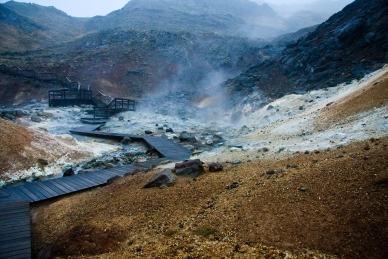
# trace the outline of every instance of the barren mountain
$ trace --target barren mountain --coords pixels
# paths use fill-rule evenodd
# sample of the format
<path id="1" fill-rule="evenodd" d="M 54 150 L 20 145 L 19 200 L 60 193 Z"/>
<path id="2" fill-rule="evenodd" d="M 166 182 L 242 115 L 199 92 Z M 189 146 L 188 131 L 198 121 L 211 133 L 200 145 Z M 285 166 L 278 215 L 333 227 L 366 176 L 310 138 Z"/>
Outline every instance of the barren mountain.
<path id="1" fill-rule="evenodd" d="M 388 14 L 386 2 L 379 0 L 368 1 L 362 0 L 356 0 L 322 24 L 318 26 L 316 30 L 294 42 L 289 44 L 280 54 L 253 67 L 238 77 L 227 82 L 227 87 L 236 92 L 240 92 L 242 96 L 246 96 L 257 89 L 266 95 L 275 98 L 294 92 L 300 92 L 334 86 L 340 83 L 349 83 L 354 79 L 360 79 L 365 75 L 382 67 L 388 60 L 388 41 L 387 34 Z"/>
<path id="2" fill-rule="evenodd" d="M 87 19 L 70 17 L 65 13 L 53 7 L 45 7 L 35 4 L 20 3 L 13 1 L 9 1 L 0 5 L 0 24 L 1 22 L 0 33 L 1 40 L 0 47 L 0 52 L 11 51 L 25 51 L 60 44 L 64 42 L 73 40 L 84 33 L 84 24 Z"/>

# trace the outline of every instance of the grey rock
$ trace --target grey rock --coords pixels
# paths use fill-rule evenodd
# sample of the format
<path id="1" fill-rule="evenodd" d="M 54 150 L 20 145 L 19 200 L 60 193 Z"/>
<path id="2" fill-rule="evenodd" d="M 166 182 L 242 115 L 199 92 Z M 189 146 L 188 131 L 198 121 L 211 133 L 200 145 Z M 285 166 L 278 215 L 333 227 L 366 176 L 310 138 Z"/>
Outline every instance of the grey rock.
<path id="1" fill-rule="evenodd" d="M 223 165 L 220 163 L 213 163 L 209 164 L 209 171 L 212 172 L 218 172 L 223 170 Z"/>
<path id="2" fill-rule="evenodd" d="M 71 176 L 75 174 L 73 169 L 71 165 L 66 165 L 63 170 L 63 177 Z"/>
<path id="3" fill-rule="evenodd" d="M 190 143 L 196 142 L 196 138 L 191 134 L 185 131 L 183 131 L 180 135 L 179 137 L 180 141 L 185 142 L 192 142 Z"/>
<path id="4" fill-rule="evenodd" d="M 178 175 L 193 178 L 193 179 L 205 172 L 202 162 L 198 159 L 194 159 L 196 160 L 187 160 L 181 163 L 179 163 L 175 164 L 175 173 Z"/>
<path id="5" fill-rule="evenodd" d="M 153 177 L 147 184 L 142 187 L 144 188 L 148 188 L 157 187 L 162 188 L 174 185 L 175 184 L 177 179 L 170 169 L 165 169 L 165 170 Z"/>
<path id="6" fill-rule="evenodd" d="M 267 171 L 266 174 L 272 175 L 275 174 L 275 170 L 271 169 Z"/>
<path id="7" fill-rule="evenodd" d="M 30 121 L 37 122 L 38 123 L 42 121 L 41 118 L 36 115 L 32 115 L 30 119 L 32 120 Z"/>

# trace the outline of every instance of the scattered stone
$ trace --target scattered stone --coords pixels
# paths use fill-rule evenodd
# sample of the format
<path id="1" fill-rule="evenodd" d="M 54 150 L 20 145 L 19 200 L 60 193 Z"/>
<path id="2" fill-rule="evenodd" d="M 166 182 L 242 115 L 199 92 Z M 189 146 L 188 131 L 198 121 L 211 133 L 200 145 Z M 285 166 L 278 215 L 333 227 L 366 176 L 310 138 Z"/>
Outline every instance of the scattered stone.
<path id="1" fill-rule="evenodd" d="M 201 161 L 198 159 L 194 159 L 196 160 L 187 160 L 181 163 L 179 163 L 175 164 L 175 173 L 178 175 L 193 178 L 193 179 L 200 175 L 200 174 L 205 172 Z"/>
<path id="2" fill-rule="evenodd" d="M 243 162 L 239 160 L 236 160 L 232 162 L 232 164 L 237 165 L 237 164 L 241 164 Z"/>
<path id="3" fill-rule="evenodd" d="M 237 182 L 233 182 L 232 184 L 226 187 L 226 189 L 231 190 L 229 189 L 234 189 L 239 187 L 239 183 Z"/>
<path id="4" fill-rule="evenodd" d="M 174 161 L 168 160 L 164 160 L 160 162 L 161 165 L 165 165 L 173 162 Z"/>
<path id="5" fill-rule="evenodd" d="M 165 170 L 153 177 L 147 184 L 142 187 L 144 188 L 148 188 L 157 187 L 161 188 L 171 186 L 175 184 L 177 179 L 170 169 L 165 169 Z"/>
<path id="6" fill-rule="evenodd" d="M 173 129 L 171 128 L 167 128 L 166 131 L 166 133 L 174 133 Z"/>
<path id="7" fill-rule="evenodd" d="M 185 131 L 183 131 L 180 135 L 179 137 L 180 141 L 185 142 L 195 142 L 197 141 L 195 137 L 191 134 Z"/>
<path id="8" fill-rule="evenodd" d="M 107 185 L 111 185 L 113 183 L 118 179 L 122 177 L 119 176 L 115 176 L 113 177 L 109 179 L 108 178 Z"/>
<path id="9" fill-rule="evenodd" d="M 381 172 L 376 175 L 375 183 L 378 184 L 387 184 L 388 182 L 388 170 Z"/>
<path id="10" fill-rule="evenodd" d="M 220 163 L 211 163 L 209 166 L 209 171 L 212 172 L 218 172 L 223 170 L 223 165 Z"/>
<path id="11" fill-rule="evenodd" d="M 121 142 L 122 144 L 127 145 L 131 143 L 132 141 L 132 140 L 129 136 L 125 136 Z"/>
<path id="12" fill-rule="evenodd" d="M 32 120 L 30 121 L 37 122 L 38 123 L 42 121 L 41 118 L 36 115 L 32 115 L 30 119 Z"/>
<path id="13" fill-rule="evenodd" d="M 110 169 L 115 167 L 115 165 L 111 163 L 107 163 L 105 166 L 105 169 Z"/>
<path id="14" fill-rule="evenodd" d="M 307 188 L 305 187 L 300 187 L 298 190 L 302 192 L 306 192 L 307 190 Z"/>
<path id="15" fill-rule="evenodd" d="M 119 121 L 123 121 L 124 119 L 124 117 L 123 116 L 119 116 L 118 119 Z"/>
<path id="16" fill-rule="evenodd" d="M 42 167 L 47 166 L 49 163 L 47 160 L 43 159 L 38 159 L 38 164 Z"/>
<path id="17" fill-rule="evenodd" d="M 48 246 L 41 250 L 40 250 L 36 256 L 37 259 L 48 259 L 52 258 L 53 245 L 48 245 Z"/>
<path id="18" fill-rule="evenodd" d="M 207 136 L 205 139 L 205 143 L 208 145 L 212 145 L 214 143 L 214 139 L 213 136 Z"/>
<path id="19" fill-rule="evenodd" d="M 272 175 L 275 174 L 275 170 L 271 169 L 267 171 L 266 174 Z"/>
<path id="20" fill-rule="evenodd" d="M 265 147 L 263 148 L 263 152 L 269 152 L 269 148 Z"/>
<path id="21" fill-rule="evenodd" d="M 71 165 L 66 165 L 63 170 L 63 177 L 71 176 L 75 174 L 73 169 Z"/>
<path id="22" fill-rule="evenodd" d="M 153 134 L 153 132 L 149 130 L 147 130 L 146 129 L 145 134 L 149 135 Z"/>

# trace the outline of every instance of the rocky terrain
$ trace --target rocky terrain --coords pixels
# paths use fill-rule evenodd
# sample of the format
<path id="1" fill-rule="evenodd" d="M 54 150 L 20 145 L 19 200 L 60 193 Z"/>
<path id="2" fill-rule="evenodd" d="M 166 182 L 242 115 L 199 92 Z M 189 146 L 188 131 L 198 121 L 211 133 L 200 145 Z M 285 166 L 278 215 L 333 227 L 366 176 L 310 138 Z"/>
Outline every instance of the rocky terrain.
<path id="1" fill-rule="evenodd" d="M 164 159 L 158 167 L 115 180 L 104 186 L 31 205 L 33 255 L 49 250 L 53 258 L 374 258 L 387 258 L 388 222 L 388 126 L 387 7 L 384 0 L 357 0 L 322 24 L 270 40 L 252 39 L 226 35 L 228 29 L 246 25 L 242 18 L 237 19 L 234 14 L 249 13 L 251 17 L 260 11 L 272 12 L 268 7 L 237 0 L 217 10 L 215 1 L 170 1 L 132 0 L 124 8 L 104 17 L 74 20 L 55 9 L 48 8 L 54 14 L 46 16 L 48 9 L 33 5 L 14 3 L 0 5 L 1 30 L 13 31 L 4 46 L 11 46 L 17 32 L 25 31 L 22 37 L 15 40 L 19 51 L 0 53 L 0 62 L 42 72 L 55 72 L 111 96 L 136 98 L 137 110 L 112 116 L 100 130 L 107 132 L 164 137 L 192 151 L 199 169 L 195 178 L 178 175 L 181 165 Z M 126 141 L 122 142 L 69 135 L 69 129 L 83 125 L 80 120 L 92 107 L 87 105 L 56 108 L 47 106 L 47 90 L 59 88 L 54 84 L 0 74 L 0 170 L 0 187 L 53 177 L 61 177 L 67 170 L 77 173 L 115 167 L 156 158 L 155 151 L 141 143 Z M 125 25 L 158 12 L 172 19 L 166 32 L 150 22 L 148 30 L 117 28 L 112 21 Z M 74 34 L 68 35 L 69 42 L 53 46 L 49 41 L 55 27 L 42 27 L 42 22 L 55 23 L 60 16 L 63 20 L 64 32 L 69 21 L 76 22 Z M 181 17 L 192 19 L 203 18 L 196 31 L 182 32 L 175 26 Z M 142 188 L 161 172 L 166 172 L 173 181 L 158 188 Z M 30 40 L 47 37 L 47 46 Z M 85 29 L 98 31 L 83 35 Z M 174 3 L 169 10 L 164 5 Z"/>
<path id="2" fill-rule="evenodd" d="M 369 1 L 357 0 L 339 12 L 323 23 L 313 32 L 288 45 L 281 54 L 249 69 L 238 77 L 228 81 L 226 85 L 233 91 L 245 96 L 250 93 L 257 91 L 271 97 L 276 98 L 288 93 L 299 92 L 303 93 L 310 90 L 330 87 L 345 82 L 349 83 L 354 79 L 360 79 L 365 75 L 380 68 L 386 63 L 388 58 L 387 53 L 388 40 L 387 36 L 387 7 L 384 1 Z"/>
<path id="3" fill-rule="evenodd" d="M 160 32 L 156 31 L 123 31 L 118 29 L 103 31 L 88 35 L 70 43 L 50 48 L 22 53 L 1 54 L 0 62 L 13 66 L 18 66 L 25 69 L 33 68 L 40 72 L 56 72 L 62 75 L 67 75 L 71 80 L 80 82 L 85 89 L 90 85 L 92 90 L 96 92 L 101 91 L 106 94 L 117 97 L 147 98 L 153 94 L 162 94 L 171 91 L 183 91 L 189 93 L 199 92 L 206 96 L 206 89 L 219 85 L 227 79 L 237 75 L 250 66 L 277 54 L 284 48 L 282 44 L 269 45 L 267 41 L 259 40 L 250 40 L 238 37 L 229 37 L 212 34 L 201 34 Z M 4 87 L 8 87 L 10 91 L 2 92 L 4 101 L 9 100 L 9 107 L 19 103 L 17 95 L 24 87 L 27 91 L 38 92 L 39 88 L 29 87 L 37 83 L 43 93 L 40 98 L 47 98 L 46 90 L 59 88 L 59 86 L 27 80 L 3 77 Z"/>
<path id="4" fill-rule="evenodd" d="M 176 185 L 163 189 L 156 188 L 146 189 L 142 188 L 152 177 L 166 168 L 174 169 L 174 164 L 167 164 L 148 172 L 142 172 L 120 179 L 108 186 L 34 205 L 32 211 L 33 233 L 33 243 L 35 254 L 43 248 L 52 247 L 53 255 L 59 258 L 107 258 L 150 257 L 167 258 L 180 257 L 201 258 L 242 257 L 267 258 L 385 258 L 388 254 L 385 243 L 388 236 L 386 208 L 388 193 L 387 187 L 388 107 L 388 73 L 386 68 L 350 85 L 343 85 L 325 90 L 313 91 L 303 95 L 290 95 L 271 103 L 244 119 L 244 125 L 212 123 L 208 120 L 185 120 L 179 117 L 146 112 L 146 110 L 124 113 L 110 120 L 102 130 L 112 132 L 129 132 L 143 135 L 146 130 L 155 135 L 167 137 L 195 151 L 193 158 L 200 158 L 204 163 L 205 172 L 194 179 L 178 176 Z M 38 123 L 31 124 L 29 128 L 60 134 L 52 119 L 48 118 Z M 213 173 L 209 171 L 211 162 L 219 162 L 224 170 Z M 166 133 L 166 128 L 171 128 L 175 131 Z M 5 132 L 3 138 L 12 137 Z M 184 132 L 192 137 L 184 137 Z M 48 108 L 47 112 L 56 112 Z"/>
<path id="5" fill-rule="evenodd" d="M 1 53 L 8 51 L 25 51 L 59 44 L 59 43 L 73 40 L 85 32 L 84 25 L 87 19 L 70 17 L 65 13 L 53 7 L 45 7 L 35 4 L 21 3 L 14 1 L 9 1 L 4 4 L 0 4 L 0 37 L 1 41 L 0 48 Z"/>

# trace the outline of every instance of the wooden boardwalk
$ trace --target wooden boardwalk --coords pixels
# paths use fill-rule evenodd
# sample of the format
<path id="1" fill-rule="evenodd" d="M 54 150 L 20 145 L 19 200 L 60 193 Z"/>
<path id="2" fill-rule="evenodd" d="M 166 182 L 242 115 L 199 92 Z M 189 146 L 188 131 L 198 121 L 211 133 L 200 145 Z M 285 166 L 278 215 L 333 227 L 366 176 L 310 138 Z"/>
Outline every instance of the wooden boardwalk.
<path id="1" fill-rule="evenodd" d="M 190 158 L 193 153 L 189 150 L 175 143 L 168 139 L 160 137 L 130 135 L 126 134 L 103 132 L 95 131 L 103 126 L 104 124 L 99 125 L 90 125 L 84 126 L 80 128 L 70 130 L 71 134 L 76 134 L 94 137 L 114 139 L 121 141 L 125 138 L 129 138 L 135 141 L 144 141 L 149 147 L 154 149 L 158 152 L 160 156 L 173 161 L 182 161 Z"/>
<path id="2" fill-rule="evenodd" d="M 19 197 L 8 194 L 0 191 L 0 258 L 14 259 L 31 258 L 31 243 L 30 220 L 30 206 L 28 201 L 24 201 Z"/>
<path id="3" fill-rule="evenodd" d="M 115 178 L 130 175 L 137 170 L 151 169 L 156 165 L 160 164 L 161 160 L 169 159 L 175 161 L 181 161 L 190 158 L 192 152 L 167 139 L 163 138 L 147 136 L 136 136 L 112 133 L 96 132 L 102 125 L 90 125 L 70 131 L 73 133 L 90 136 L 117 139 L 120 140 L 129 136 L 132 140 L 145 141 L 150 147 L 155 149 L 163 158 L 114 168 L 79 174 L 71 176 L 52 179 L 48 179 L 0 189 L 0 259 L 27 258 L 31 258 L 30 208 L 28 204 L 45 200 L 107 184 L 111 180 Z"/>

